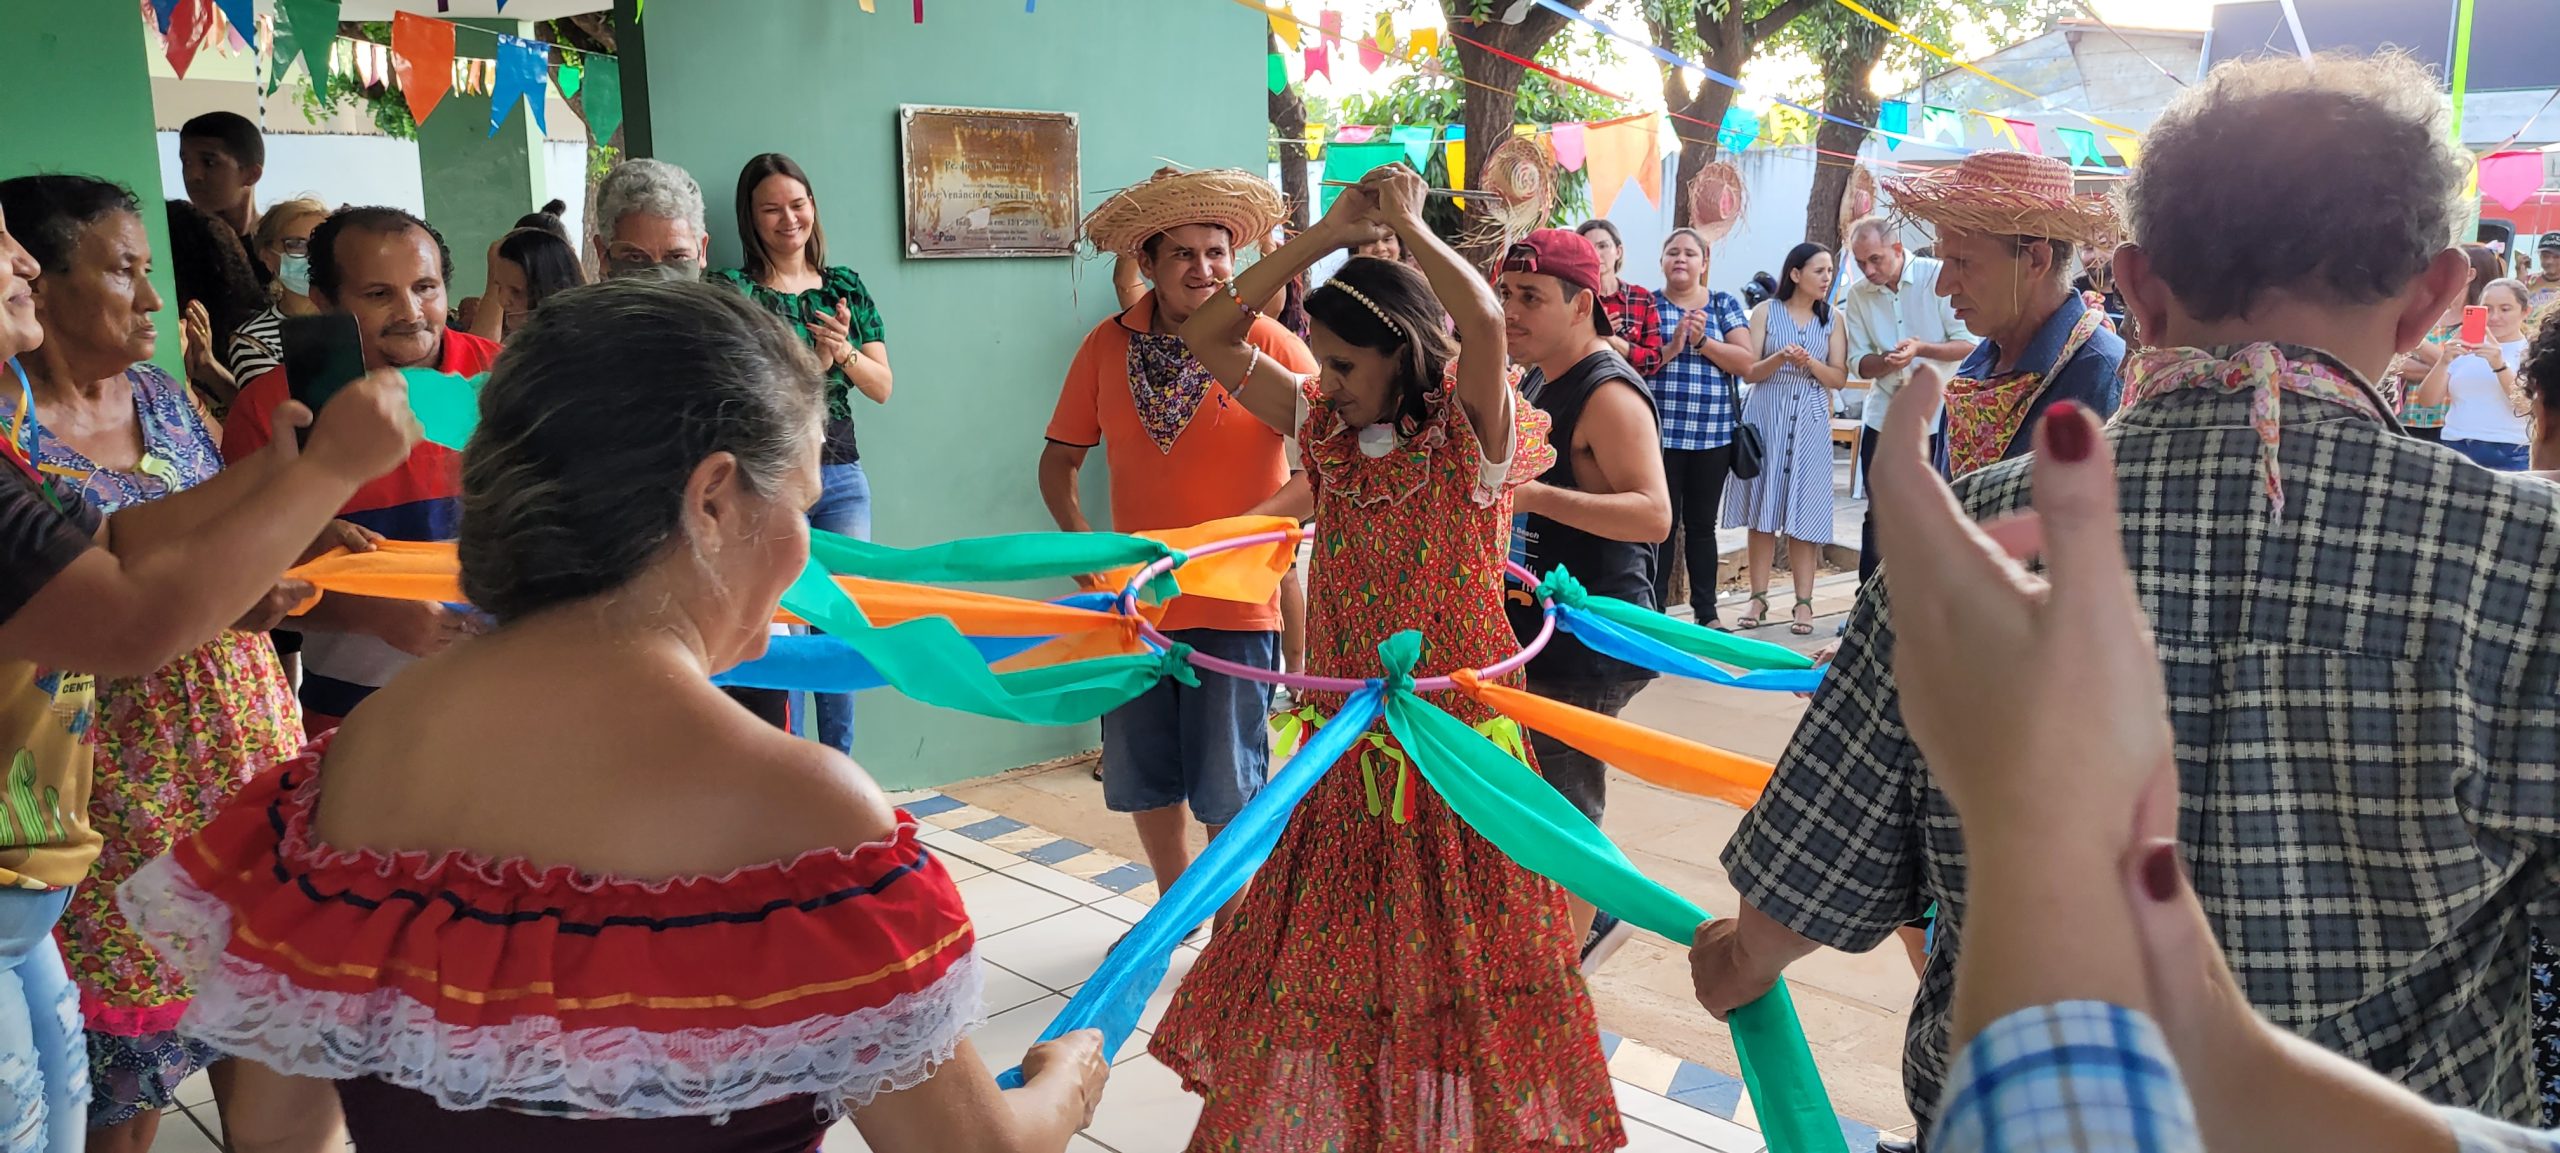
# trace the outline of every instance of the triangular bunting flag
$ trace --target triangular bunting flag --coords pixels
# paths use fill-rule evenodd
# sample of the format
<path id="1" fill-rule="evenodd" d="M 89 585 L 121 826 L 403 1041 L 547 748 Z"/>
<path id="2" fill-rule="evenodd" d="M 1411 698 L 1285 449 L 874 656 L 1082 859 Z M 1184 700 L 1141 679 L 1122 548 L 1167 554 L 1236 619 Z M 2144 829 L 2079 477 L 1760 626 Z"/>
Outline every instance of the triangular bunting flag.
<path id="1" fill-rule="evenodd" d="M 2009 145 L 2012 150 L 2016 149 L 2017 143 L 2009 121 L 1992 113 L 1974 110 L 1976 115 L 1980 117 L 1990 125 L 1996 139 Z"/>
<path id="2" fill-rule="evenodd" d="M 577 57 L 568 55 L 564 49 L 565 58 L 557 71 L 555 82 L 564 99 L 572 99 L 577 96 L 583 85 L 583 66 Z"/>
<path id="3" fill-rule="evenodd" d="M 179 0 L 150 0 L 154 15 L 156 30 L 165 37 L 170 30 L 174 16 L 174 12 Z"/>
<path id="4" fill-rule="evenodd" d="M 2011 137 L 2018 143 L 2019 149 L 2029 154 L 2042 155 L 2043 151 L 2038 127 L 2032 122 L 2012 119 L 2005 121 Z"/>
<path id="5" fill-rule="evenodd" d="M 1762 122 L 1756 114 L 1737 105 L 1728 105 L 1721 122 L 1718 134 L 1718 146 L 1723 152 L 1740 153 L 1746 151 L 1758 141 Z"/>
<path id="6" fill-rule="evenodd" d="M 1427 58 L 1436 58 L 1440 49 L 1440 34 L 1438 29 L 1425 27 L 1412 32 L 1405 42 L 1403 56 L 1409 61 Z"/>
<path id="7" fill-rule="evenodd" d="M 1267 74 L 1266 83 L 1268 91 L 1275 94 L 1282 92 L 1287 88 L 1288 80 L 1283 56 L 1275 52 L 1267 54 Z"/>
<path id="8" fill-rule="evenodd" d="M 1304 134 L 1306 141 L 1307 154 L 1310 159 L 1316 159 L 1321 157 L 1326 130 L 1326 126 L 1319 123 L 1309 123 L 1304 126 Z"/>
<path id="9" fill-rule="evenodd" d="M 1326 149 L 1322 178 L 1326 183 L 1320 186 L 1318 212 L 1328 211 L 1340 190 L 1335 181 L 1355 182 L 1377 167 L 1394 162 L 1402 157 L 1404 147 L 1390 140 L 1368 140 L 1357 144 L 1341 138 Z M 1350 128 L 1360 126 L 1345 126 L 1344 133 L 1346 138 Z"/>
<path id="10" fill-rule="evenodd" d="M 1283 10 L 1278 10 L 1269 13 L 1269 23 L 1277 38 L 1291 50 L 1299 50 L 1302 46 L 1302 24 Z"/>
<path id="11" fill-rule="evenodd" d="M 1898 101 L 1886 101 L 1879 106 L 1878 127 L 1885 134 L 1885 144 L 1889 150 L 1898 149 L 1902 137 L 1910 135 L 1910 104 Z"/>
<path id="12" fill-rule="evenodd" d="M 1336 142 L 1346 144 L 1360 144 L 1370 142 L 1377 132 L 1376 126 L 1358 125 L 1342 125 L 1336 135 Z"/>
<path id="13" fill-rule="evenodd" d="M 1395 34 L 1391 12 L 1381 10 L 1376 19 L 1373 32 L 1372 41 L 1381 54 L 1390 57 L 1399 55 L 1397 38 Z"/>
<path id="14" fill-rule="evenodd" d="M 2103 166 L 2103 161 L 2095 134 L 2087 130 L 2058 126 L 2055 131 L 2065 146 L 2070 163 L 2076 166 Z"/>
<path id="15" fill-rule="evenodd" d="M 288 23 L 279 18 L 270 20 L 269 45 L 270 60 L 268 77 L 264 91 L 266 95 L 273 95 L 280 87 L 287 69 L 297 57 L 295 40 Z"/>
<path id="16" fill-rule="evenodd" d="M 2114 148 L 2126 167 L 2130 168 L 2140 165 L 2141 145 L 2137 138 L 2113 135 L 2108 135 L 2104 138 L 2110 146 Z"/>
<path id="17" fill-rule="evenodd" d="M 1338 44 L 1341 36 L 1342 18 L 1339 12 L 1331 10 L 1321 12 L 1319 19 L 1319 27 L 1323 42 L 1327 44 Z"/>
<path id="18" fill-rule="evenodd" d="M 1585 125 L 1578 123 L 1560 123 L 1553 126 L 1550 132 L 1551 150 L 1560 169 L 1568 172 L 1581 170 L 1585 163 Z"/>
<path id="19" fill-rule="evenodd" d="M 1328 67 L 1327 50 L 1321 42 L 1304 49 L 1304 75 L 1310 79 L 1318 75 L 1329 75 Z"/>
<path id="20" fill-rule="evenodd" d="M 1407 160 L 1419 172 L 1427 167 L 1429 153 L 1435 138 L 1434 129 L 1424 126 L 1396 125 L 1389 128 L 1389 140 L 1404 146 Z"/>
<path id="21" fill-rule="evenodd" d="M 394 73 L 414 121 L 424 124 L 451 87 L 455 46 L 454 24 L 405 12 L 395 12 L 391 31 Z"/>
<path id="22" fill-rule="evenodd" d="M 1446 131 L 1445 154 L 1449 188 L 1466 188 L 1466 152 L 1465 129 L 1462 125 L 1452 125 Z M 1463 211 L 1466 207 L 1465 197 L 1453 198 L 1454 206 Z"/>
<path id="23" fill-rule="evenodd" d="M 216 0 L 216 4 L 226 22 L 237 35 L 254 47 L 255 41 L 256 18 L 254 0 Z"/>
<path id="24" fill-rule="evenodd" d="M 1931 141 L 1962 147 L 1964 142 L 1965 132 L 1963 117 L 1957 110 L 1936 106 L 1923 106 L 1923 136 Z"/>
<path id="25" fill-rule="evenodd" d="M 1659 134 L 1652 118 L 1639 118 L 1616 124 L 1585 127 L 1586 162 L 1589 172 L 1589 190 L 1594 216 L 1607 216 L 1624 185 L 1632 176 L 1649 202 L 1660 204 L 1660 171 Z"/>
<path id="26" fill-rule="evenodd" d="M 2522 206 L 2541 188 L 2544 181 L 2544 154 L 2538 151 L 2497 153 L 2482 158 L 2478 163 L 2476 177 L 2480 194 L 2511 212 Z"/>
<path id="27" fill-rule="evenodd" d="M 183 79 L 195 56 L 211 29 L 213 11 L 211 0 L 178 0 L 170 20 L 164 42 L 165 55 L 174 72 Z"/>
<path id="28" fill-rule="evenodd" d="M 313 94 L 325 102 L 329 91 L 331 50 L 335 42 L 341 4 L 338 0 L 276 0 L 280 27 L 291 28 L 291 41 L 297 48 L 304 62 Z M 285 42 L 280 33 L 279 42 Z"/>
<path id="29" fill-rule="evenodd" d="M 1386 61 L 1387 55 L 1380 48 L 1374 38 L 1364 38 L 1357 44 L 1357 59 L 1364 70 L 1373 73 Z"/>
<path id="30" fill-rule="evenodd" d="M 593 56 L 586 63 L 583 107 L 592 143 L 596 145 L 608 144 L 621 123 L 623 112 L 617 59 L 610 56 Z"/>
<path id="31" fill-rule="evenodd" d="M 538 130 L 547 132 L 545 113 L 549 44 L 502 34 L 497 37 L 497 53 L 489 135 L 494 136 L 519 101 L 528 100 Z"/>

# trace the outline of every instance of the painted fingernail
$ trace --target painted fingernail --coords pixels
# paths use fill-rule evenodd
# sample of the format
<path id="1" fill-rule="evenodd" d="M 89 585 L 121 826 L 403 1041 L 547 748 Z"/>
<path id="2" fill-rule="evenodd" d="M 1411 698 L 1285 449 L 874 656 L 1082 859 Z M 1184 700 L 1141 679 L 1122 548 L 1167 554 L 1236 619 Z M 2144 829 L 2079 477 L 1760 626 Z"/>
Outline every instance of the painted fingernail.
<path id="1" fill-rule="evenodd" d="M 2044 416 L 2050 446 L 2055 456 L 2066 463 L 2076 463 L 2086 460 L 2093 450 L 2094 442 L 2084 408 L 2075 402 L 2061 401 L 2053 405 Z"/>
<path id="2" fill-rule="evenodd" d="M 2149 851 L 2140 869 L 2146 895 L 2156 902 L 2168 902 L 2176 898 L 2183 886 L 2183 866 L 2174 843 L 2164 843 Z"/>

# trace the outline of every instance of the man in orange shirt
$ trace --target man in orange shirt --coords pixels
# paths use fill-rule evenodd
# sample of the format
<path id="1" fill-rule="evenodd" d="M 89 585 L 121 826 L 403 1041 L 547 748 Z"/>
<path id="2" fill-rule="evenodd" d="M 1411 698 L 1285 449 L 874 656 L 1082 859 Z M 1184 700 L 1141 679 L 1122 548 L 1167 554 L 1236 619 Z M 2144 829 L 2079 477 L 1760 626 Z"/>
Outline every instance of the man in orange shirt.
<path id="1" fill-rule="evenodd" d="M 1268 236 L 1286 211 L 1278 194 L 1246 197 L 1202 195 L 1204 183 L 1234 179 L 1234 173 L 1164 173 L 1122 192 L 1085 222 L 1096 247 L 1138 262 L 1153 290 L 1091 331 L 1070 364 L 1038 468 L 1042 498 L 1061 530 L 1092 531 L 1079 499 L 1078 475 L 1088 451 L 1102 445 L 1111 489 L 1111 528 L 1123 532 L 1181 527 L 1243 514 L 1306 516 L 1312 506 L 1303 483 L 1290 484 L 1282 437 L 1244 409 L 1186 349 L 1177 332 L 1183 321 L 1233 279 L 1235 245 Z M 1103 719 L 1103 779 L 1108 807 L 1132 814 L 1158 886 L 1170 887 L 1191 862 L 1185 804 L 1214 837 L 1260 789 L 1268 773 L 1270 687 L 1212 674 L 1193 687 L 1169 679 Z M 1247 604 L 1183 597 L 1169 604 L 1161 625 L 1168 635 L 1200 652 L 1265 669 L 1280 667 L 1279 604 Z M 1314 373 L 1316 364 L 1300 340 L 1266 316 L 1255 321 L 1249 340 L 1293 372 Z"/>

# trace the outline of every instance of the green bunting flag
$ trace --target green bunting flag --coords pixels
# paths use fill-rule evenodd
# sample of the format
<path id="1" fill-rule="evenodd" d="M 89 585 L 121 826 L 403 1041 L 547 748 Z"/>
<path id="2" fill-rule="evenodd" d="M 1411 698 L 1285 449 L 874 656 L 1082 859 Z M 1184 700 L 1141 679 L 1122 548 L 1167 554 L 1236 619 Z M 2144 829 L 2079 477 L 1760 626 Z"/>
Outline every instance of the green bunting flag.
<path id="1" fill-rule="evenodd" d="M 279 30 L 292 29 L 291 39 L 303 58 L 314 95 L 325 103 L 328 97 L 329 75 L 329 55 L 336 38 L 341 6 L 339 0 L 278 0 L 276 12 Z M 279 71 L 283 64 L 283 54 L 279 50 L 277 64 Z"/>

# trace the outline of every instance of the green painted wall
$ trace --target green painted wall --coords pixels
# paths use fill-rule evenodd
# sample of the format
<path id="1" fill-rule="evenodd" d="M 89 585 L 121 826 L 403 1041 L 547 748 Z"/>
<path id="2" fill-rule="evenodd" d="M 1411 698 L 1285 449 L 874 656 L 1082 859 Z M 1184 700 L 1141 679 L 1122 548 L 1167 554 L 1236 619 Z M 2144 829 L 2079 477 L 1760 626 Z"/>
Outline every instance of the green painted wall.
<path id="1" fill-rule="evenodd" d="M 170 195 L 184 196 L 183 189 L 164 192 L 160 180 L 150 82 L 140 25 L 140 5 L 116 2 L 40 3 L 35 0 L 10 0 L 0 6 L 0 75 L 18 79 L 0 86 L 0 178 L 51 172 L 84 174 L 127 185 L 144 205 L 143 218 L 157 259 L 150 278 L 164 300 L 173 300 L 164 201 Z M 177 320 L 173 309 L 159 316 L 161 337 L 155 360 L 174 373 L 183 373 Z"/>
<path id="2" fill-rule="evenodd" d="M 891 404 L 860 409 L 863 450 L 874 493 L 876 539 L 898 545 L 1052 527 L 1037 497 L 1034 465 L 1065 368 L 1083 334 L 1113 310 L 1109 262 L 1059 259 L 904 260 L 896 110 L 901 103 L 1077 112 L 1085 209 L 1170 160 L 1192 167 L 1266 166 L 1265 18 L 1253 9 L 1216 0 L 1099 0 L 1039 5 L 929 0 L 921 26 L 904 0 L 883 0 L 872 15 L 847 0 L 648 0 L 643 24 L 620 40 L 630 94 L 631 150 L 685 166 L 705 188 L 716 261 L 734 265 L 739 254 L 732 200 L 737 171 L 752 154 L 782 150 L 801 162 L 817 185 L 831 261 L 856 268 L 880 303 L 897 384 Z M 926 708 L 882 689 L 861 695 L 856 755 L 884 784 L 914 786 L 955 780 L 1095 747 L 1096 729 L 1039 729 Z M 1088 465 L 1087 508 L 1104 509 L 1099 453 Z M 1073 591 L 1063 583 L 1010 591 L 1051 596 Z M 621 0 L 620 26 L 630 30 L 632 0 Z"/>
<path id="3" fill-rule="evenodd" d="M 519 220 L 556 194 L 548 191 L 542 135 L 533 122 L 530 102 L 520 101 L 494 137 L 488 127 L 492 96 L 449 91 L 419 130 L 417 143 L 427 217 L 445 237 L 454 255 L 455 271 L 448 295 L 454 305 L 485 290 L 488 248 Z M 457 21 L 456 52 L 461 57 L 494 58 L 497 32 L 527 35 L 531 26 L 515 21 Z"/>

